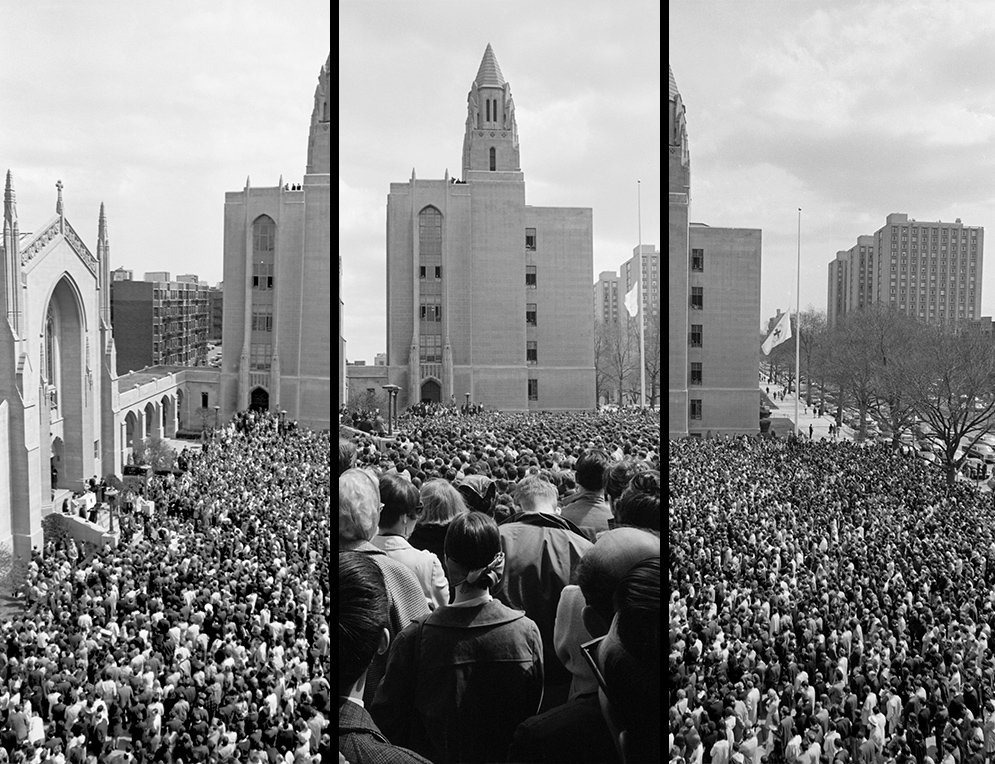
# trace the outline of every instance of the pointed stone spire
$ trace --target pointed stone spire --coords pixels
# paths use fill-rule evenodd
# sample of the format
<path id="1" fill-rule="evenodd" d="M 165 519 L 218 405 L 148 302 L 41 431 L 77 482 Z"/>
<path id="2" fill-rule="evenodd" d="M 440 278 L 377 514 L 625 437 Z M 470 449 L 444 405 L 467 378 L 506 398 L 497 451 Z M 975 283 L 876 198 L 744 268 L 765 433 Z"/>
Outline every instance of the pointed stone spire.
<path id="1" fill-rule="evenodd" d="M 245 188 L 248 189 L 251 187 L 250 178 L 251 177 L 247 175 L 246 183 L 245 184 Z"/>
<path id="2" fill-rule="evenodd" d="M 506 83 L 490 43 L 488 43 L 476 76 L 475 81 L 478 87 L 502 87 Z"/>
<path id="3" fill-rule="evenodd" d="M 13 186 L 12 173 L 7 170 L 4 197 L 3 230 L 3 257 L 0 269 L 0 298 L 3 302 L 0 306 L 0 316 L 5 316 L 15 335 L 22 336 L 21 327 L 22 312 L 21 261 L 19 250 L 19 235 L 16 208 L 16 198 Z"/>
<path id="4" fill-rule="evenodd" d="M 110 318 L 111 284 L 109 263 L 110 255 L 109 239 L 104 204 L 102 200 L 100 207 L 98 222 L 97 257 L 99 269 L 100 311 L 100 317 L 105 326 L 110 326 Z"/>
<path id="5" fill-rule="evenodd" d="M 669 73 L 669 100 L 674 100 L 675 96 L 679 95 L 679 91 L 677 87 L 675 78 L 673 72 L 672 68 L 668 63 Z"/>
<path id="6" fill-rule="evenodd" d="M 58 192 L 56 209 L 56 213 L 61 216 L 65 215 L 64 214 L 63 205 L 63 198 L 62 193 L 63 185 L 61 180 L 57 180 L 56 187 Z"/>

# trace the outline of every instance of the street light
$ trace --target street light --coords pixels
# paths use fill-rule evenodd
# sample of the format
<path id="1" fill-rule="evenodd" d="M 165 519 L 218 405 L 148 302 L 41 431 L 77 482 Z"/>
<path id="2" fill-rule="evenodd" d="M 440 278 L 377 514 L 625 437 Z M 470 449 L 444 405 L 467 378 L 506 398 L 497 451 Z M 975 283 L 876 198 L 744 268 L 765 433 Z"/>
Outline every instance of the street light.
<path id="1" fill-rule="evenodd" d="M 215 428 L 219 427 L 218 426 L 219 420 L 219 406 L 215 404 L 214 408 L 215 412 Z"/>
<path id="2" fill-rule="evenodd" d="M 398 385 L 388 384 L 381 387 L 388 392 L 388 437 L 393 435 L 392 426 L 393 418 L 396 417 L 396 408 L 397 394 L 400 389 Z"/>

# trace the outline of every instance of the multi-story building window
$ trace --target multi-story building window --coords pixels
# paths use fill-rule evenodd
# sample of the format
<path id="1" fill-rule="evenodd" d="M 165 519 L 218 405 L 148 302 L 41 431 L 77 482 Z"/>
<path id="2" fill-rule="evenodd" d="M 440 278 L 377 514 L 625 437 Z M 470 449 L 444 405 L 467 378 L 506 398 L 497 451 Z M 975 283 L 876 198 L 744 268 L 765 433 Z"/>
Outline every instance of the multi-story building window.
<path id="1" fill-rule="evenodd" d="M 272 305 L 259 305 L 253 307 L 251 322 L 251 331 L 272 332 Z"/>
<path id="2" fill-rule="evenodd" d="M 703 287 L 691 287 L 691 297 L 690 308 L 699 310 L 703 309 Z"/>
<path id="3" fill-rule="evenodd" d="M 690 362 L 690 376 L 689 383 L 692 385 L 701 385 L 703 374 L 701 362 Z"/>
<path id="4" fill-rule="evenodd" d="M 420 336 L 419 341 L 419 355 L 421 363 L 441 363 L 442 357 L 442 336 L 439 334 L 425 334 Z"/>
<path id="5" fill-rule="evenodd" d="M 702 347 L 703 325 L 697 324 L 690 324 L 690 335 L 689 344 L 693 347 Z"/>
<path id="6" fill-rule="evenodd" d="M 536 228 L 526 228 L 526 243 L 525 247 L 526 251 L 536 251 Z"/>
<path id="7" fill-rule="evenodd" d="M 704 268 L 704 254 L 703 249 L 691 249 L 691 270 L 695 272 L 703 272 Z"/>
<path id="8" fill-rule="evenodd" d="M 528 379 L 528 400 L 533 401 L 538 401 L 538 379 Z"/>
<path id="9" fill-rule="evenodd" d="M 537 341 L 527 341 L 527 364 L 538 364 L 537 351 Z"/>
<path id="10" fill-rule="evenodd" d="M 533 303 L 527 303 L 526 308 L 526 321 L 527 325 L 537 326 L 537 304 Z"/>
<path id="11" fill-rule="evenodd" d="M 250 344 L 250 368 L 258 370 L 270 370 L 272 353 L 272 344 L 268 343 Z"/>
<path id="12" fill-rule="evenodd" d="M 537 288 L 537 277 L 536 266 L 528 265 L 526 267 L 526 287 L 533 289 Z"/>
<path id="13" fill-rule="evenodd" d="M 692 420 L 702 420 L 702 399 L 690 399 L 689 404 L 689 418 Z"/>

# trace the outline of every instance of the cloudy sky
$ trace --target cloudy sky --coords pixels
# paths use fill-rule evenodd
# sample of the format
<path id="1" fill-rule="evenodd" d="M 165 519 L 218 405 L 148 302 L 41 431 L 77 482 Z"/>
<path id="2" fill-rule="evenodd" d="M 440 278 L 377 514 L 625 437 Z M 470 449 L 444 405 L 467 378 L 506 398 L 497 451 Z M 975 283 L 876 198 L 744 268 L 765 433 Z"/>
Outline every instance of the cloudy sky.
<path id="1" fill-rule="evenodd" d="M 299 0 L 280 4 L 236 1 L 151 3 L 112 1 L 81 3 L 43 1 L 2 4 L 0 26 L 5 31 L 0 49 L 0 172 L 13 171 L 21 233 L 41 227 L 55 212 L 57 180 L 62 179 L 66 215 L 94 253 L 100 201 L 105 201 L 111 242 L 111 267 L 131 268 L 139 280 L 146 271 L 165 270 L 174 274 L 195 273 L 213 285 L 222 279 L 224 193 L 243 188 L 247 174 L 255 186 L 276 185 L 282 172 L 285 182 L 301 181 L 306 161 L 307 137 L 318 73 L 331 52 L 328 0 Z"/>
<path id="2" fill-rule="evenodd" d="M 654 0 L 617 3 L 552 1 L 383 3 L 350 1 L 339 3 L 339 246 L 343 261 L 344 330 L 348 359 L 373 363 L 375 354 L 386 351 L 386 199 L 391 182 L 407 182 L 413 167 L 420 179 L 459 175 L 468 92 L 489 41 L 514 95 L 528 205 L 593 207 L 595 272 L 618 269 L 637 245 L 637 179 L 642 181 L 642 241 L 659 245 L 661 109 L 660 4 Z"/>
<path id="3" fill-rule="evenodd" d="M 763 229 L 762 319 L 772 315 L 793 296 L 797 240 L 797 208 L 802 207 L 801 304 L 826 309 L 828 264 L 838 251 L 852 247 L 858 235 L 876 232 L 891 212 L 905 212 L 913 219 L 983 225 L 991 236 L 995 223 L 995 7 L 984 0 L 951 0 L 943 2 L 759 2 L 748 0 L 670 0 L 669 61 L 686 106 L 691 162 L 691 220 L 716 225 L 752 227 Z M 981 315 L 995 313 L 995 267 L 984 268 Z"/>

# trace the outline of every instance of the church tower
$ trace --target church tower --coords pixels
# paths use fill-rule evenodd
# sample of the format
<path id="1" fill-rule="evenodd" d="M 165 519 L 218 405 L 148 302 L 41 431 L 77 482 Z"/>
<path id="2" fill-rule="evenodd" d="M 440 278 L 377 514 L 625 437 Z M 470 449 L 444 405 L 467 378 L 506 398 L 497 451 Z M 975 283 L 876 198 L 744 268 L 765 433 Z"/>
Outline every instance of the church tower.
<path id="1" fill-rule="evenodd" d="M 16 198 L 13 188 L 11 171 L 7 170 L 4 196 L 3 231 L 3 266 L 0 270 L 0 295 L 4 301 L 0 309 L 0 314 L 5 316 L 15 337 L 23 337 L 21 324 L 23 319 L 21 260 L 19 246 L 19 234 L 16 207 Z"/>
<path id="2" fill-rule="evenodd" d="M 330 175 L 330 54 L 326 63 L 319 74 L 318 83 L 315 93 L 309 135 L 306 174 L 323 173 Z"/>
<path id="3" fill-rule="evenodd" d="M 491 45 L 488 43 L 476 76 L 468 95 L 468 111 L 463 148 L 463 178 L 467 179 L 469 171 L 506 172 L 520 172 L 520 154 L 514 103 L 509 85 L 505 80 Z"/>
<path id="4" fill-rule="evenodd" d="M 671 67 L 669 80 L 668 155 L 669 200 L 668 242 L 669 328 L 669 438 L 674 439 L 688 435 L 689 398 L 688 391 L 689 349 L 688 345 L 689 295 L 689 218 L 688 214 L 690 181 L 689 155 L 684 106 Z"/>
<path id="5" fill-rule="evenodd" d="M 109 268 L 109 241 L 107 231 L 104 203 L 101 202 L 98 221 L 97 258 L 99 264 L 100 318 L 105 325 L 110 326 L 111 322 L 110 309 L 111 298 L 110 293 L 111 288 Z"/>

